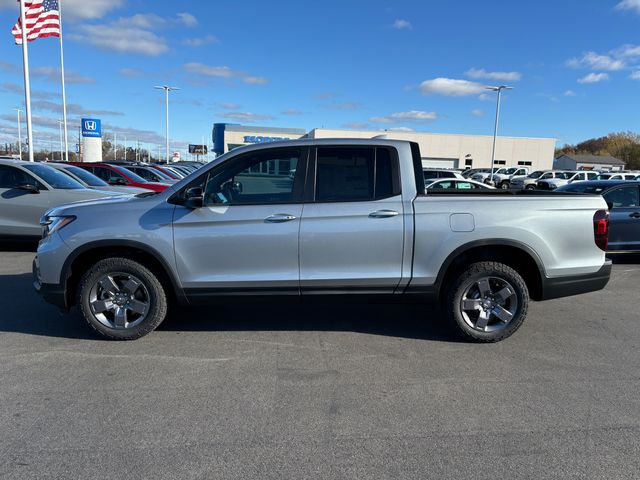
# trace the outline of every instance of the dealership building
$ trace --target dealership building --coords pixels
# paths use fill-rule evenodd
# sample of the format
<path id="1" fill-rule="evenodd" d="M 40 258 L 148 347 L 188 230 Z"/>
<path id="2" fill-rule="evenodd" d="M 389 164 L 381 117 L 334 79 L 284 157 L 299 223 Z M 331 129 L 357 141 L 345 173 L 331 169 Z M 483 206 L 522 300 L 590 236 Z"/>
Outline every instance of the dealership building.
<path id="1" fill-rule="evenodd" d="M 419 144 L 424 167 L 439 168 L 454 168 L 458 169 L 491 167 L 493 136 L 450 134 L 440 134 L 421 132 L 406 132 L 371 130 L 344 130 L 319 128 L 309 131 L 293 128 L 278 128 L 216 123 L 213 128 L 213 150 L 218 156 L 240 146 L 258 143 L 267 143 L 290 139 L 309 138 L 370 138 L 381 135 L 394 139 L 411 141 Z M 553 169 L 556 140 L 552 138 L 535 138 L 498 136 L 496 145 L 495 166 L 526 166 L 534 170 Z"/>

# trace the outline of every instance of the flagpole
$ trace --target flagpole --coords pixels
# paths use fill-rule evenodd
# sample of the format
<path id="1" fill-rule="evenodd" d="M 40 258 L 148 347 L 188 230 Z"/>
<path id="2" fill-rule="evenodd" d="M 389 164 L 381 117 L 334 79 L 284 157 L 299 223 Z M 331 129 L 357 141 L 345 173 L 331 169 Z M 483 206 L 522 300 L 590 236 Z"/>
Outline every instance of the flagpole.
<path id="1" fill-rule="evenodd" d="M 65 152 L 65 161 L 69 162 L 68 134 L 67 117 L 66 96 L 65 81 L 64 58 L 63 38 L 62 27 L 62 13 L 61 8 L 62 0 L 58 0 L 59 25 L 60 35 L 60 46 L 61 68 L 62 97 L 63 105 L 64 138 Z"/>
<path id="2" fill-rule="evenodd" d="M 28 53 L 26 22 L 26 17 L 25 0 L 20 0 L 21 35 L 22 39 L 23 55 L 24 85 L 25 83 L 25 106 L 27 122 L 28 157 L 30 162 L 34 162 L 34 152 L 32 128 L 31 101 Z"/>

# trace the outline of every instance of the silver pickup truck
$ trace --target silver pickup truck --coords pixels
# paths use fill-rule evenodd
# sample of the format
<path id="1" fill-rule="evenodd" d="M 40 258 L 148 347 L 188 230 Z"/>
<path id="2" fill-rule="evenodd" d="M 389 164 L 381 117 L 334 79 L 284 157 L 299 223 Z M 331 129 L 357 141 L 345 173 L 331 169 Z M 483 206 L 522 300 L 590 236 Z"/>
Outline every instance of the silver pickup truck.
<path id="1" fill-rule="evenodd" d="M 426 191 L 418 144 L 378 138 L 371 140 L 298 140 L 239 148 L 220 157 L 162 193 L 72 204 L 50 210 L 43 218 L 44 233 L 34 263 L 35 288 L 48 301 L 66 310 L 77 303 L 88 323 L 102 336 L 113 339 L 136 339 L 150 332 L 164 320 L 168 303 L 195 304 L 231 296 L 284 295 L 299 296 L 357 294 L 395 299 L 412 298 L 440 301 L 451 324 L 467 339 L 482 342 L 496 342 L 514 333 L 525 320 L 530 299 L 543 300 L 603 289 L 609 279 L 612 264 L 605 259 L 608 230 L 608 207 L 602 197 L 486 190 Z"/>

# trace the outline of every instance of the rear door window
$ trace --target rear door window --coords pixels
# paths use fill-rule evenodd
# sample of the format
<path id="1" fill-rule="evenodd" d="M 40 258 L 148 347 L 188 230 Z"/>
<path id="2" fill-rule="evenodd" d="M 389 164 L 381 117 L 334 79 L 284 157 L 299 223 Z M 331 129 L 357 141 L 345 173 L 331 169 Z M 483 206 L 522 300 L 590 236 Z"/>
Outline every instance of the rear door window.
<path id="1" fill-rule="evenodd" d="M 45 187 L 33 177 L 21 169 L 6 165 L 0 165 L 0 188 L 5 189 L 15 189 L 22 185 L 28 184 L 37 186 L 42 189 Z"/>
<path id="2" fill-rule="evenodd" d="M 397 157 L 391 149 L 382 147 L 317 147 L 315 194 L 315 202 L 349 202 L 368 201 L 387 198 L 400 194 L 399 173 L 399 167 Z"/>
<path id="3" fill-rule="evenodd" d="M 615 208 L 623 208 L 636 207 L 640 206 L 640 191 L 637 186 L 630 186 L 626 187 L 618 188 L 604 194 L 605 200 Z"/>

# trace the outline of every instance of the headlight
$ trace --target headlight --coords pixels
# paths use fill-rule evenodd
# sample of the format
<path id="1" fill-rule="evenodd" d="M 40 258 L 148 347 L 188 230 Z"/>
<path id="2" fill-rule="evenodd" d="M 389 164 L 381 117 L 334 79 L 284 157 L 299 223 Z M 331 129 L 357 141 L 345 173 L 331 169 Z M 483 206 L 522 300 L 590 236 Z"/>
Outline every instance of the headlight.
<path id="1" fill-rule="evenodd" d="M 45 214 L 40 221 L 40 225 L 44 227 L 43 238 L 44 238 L 58 231 L 74 221 L 77 218 L 74 216 L 50 216 Z"/>

